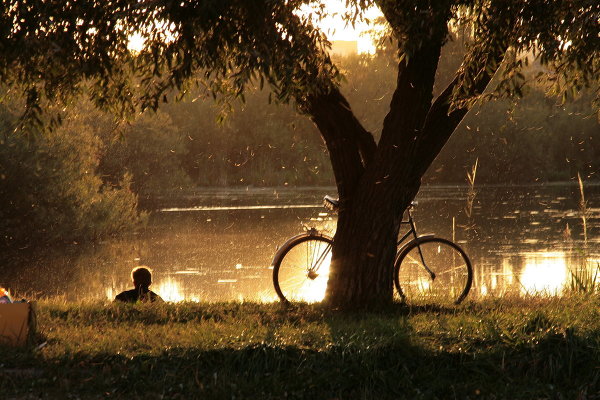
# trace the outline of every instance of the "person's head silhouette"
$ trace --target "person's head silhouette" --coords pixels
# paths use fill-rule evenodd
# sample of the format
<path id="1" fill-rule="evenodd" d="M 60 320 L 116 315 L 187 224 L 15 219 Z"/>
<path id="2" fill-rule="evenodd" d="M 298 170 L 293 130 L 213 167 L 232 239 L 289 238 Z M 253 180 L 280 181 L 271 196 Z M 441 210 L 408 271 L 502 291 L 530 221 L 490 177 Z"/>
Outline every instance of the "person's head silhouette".
<path id="1" fill-rule="evenodd" d="M 134 285 L 136 289 L 141 288 L 147 289 L 151 285 L 152 281 L 152 274 L 149 268 L 142 266 L 140 266 L 133 269 L 131 273 L 131 277 Z"/>
<path id="2" fill-rule="evenodd" d="M 141 302 L 145 303 L 148 302 L 163 302 L 162 298 L 158 295 L 150 290 L 149 287 L 152 283 L 152 272 L 148 267 L 142 266 L 134 268 L 131 272 L 131 278 L 135 287 L 134 289 L 123 291 L 115 297 L 115 300 L 132 303 Z"/>

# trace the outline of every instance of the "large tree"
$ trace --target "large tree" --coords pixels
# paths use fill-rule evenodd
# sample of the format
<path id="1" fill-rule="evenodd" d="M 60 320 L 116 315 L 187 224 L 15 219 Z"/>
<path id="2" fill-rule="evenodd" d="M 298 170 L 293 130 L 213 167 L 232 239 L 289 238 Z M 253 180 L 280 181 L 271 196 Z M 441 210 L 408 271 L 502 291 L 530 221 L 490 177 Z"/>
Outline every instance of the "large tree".
<path id="1" fill-rule="evenodd" d="M 40 108 L 49 103 L 67 103 L 72 95 L 86 91 L 98 106 L 123 115 L 147 108 L 157 109 L 161 101 L 195 84 L 221 99 L 231 96 L 241 96 L 248 85 L 268 83 L 278 101 L 291 101 L 316 124 L 328 148 L 341 203 L 326 299 L 333 307 L 350 307 L 391 301 L 395 242 L 402 214 L 418 192 L 422 176 L 475 101 L 500 93 L 519 94 L 527 79 L 520 71 L 528 62 L 540 63 L 540 70 L 554 81 L 558 90 L 569 92 L 591 84 L 598 78 L 600 62 L 600 2 L 594 0 L 348 0 L 350 21 L 373 3 L 380 8 L 396 42 L 398 70 L 395 90 L 378 140 L 360 124 L 339 88 L 339 72 L 327 54 L 327 40 L 312 21 L 326 10 L 326 2 L 298 0 L 6 0 L 0 18 L 0 81 L 25 93 L 28 106 L 24 121 L 41 123 Z M 439 56 L 453 29 L 467 29 L 469 39 L 464 58 L 453 80 L 434 99 L 433 92 Z M 145 47 L 135 54 L 128 50 L 128 39 L 135 34 L 145 37 Z M 315 5 L 312 18 L 298 10 L 309 4 Z"/>

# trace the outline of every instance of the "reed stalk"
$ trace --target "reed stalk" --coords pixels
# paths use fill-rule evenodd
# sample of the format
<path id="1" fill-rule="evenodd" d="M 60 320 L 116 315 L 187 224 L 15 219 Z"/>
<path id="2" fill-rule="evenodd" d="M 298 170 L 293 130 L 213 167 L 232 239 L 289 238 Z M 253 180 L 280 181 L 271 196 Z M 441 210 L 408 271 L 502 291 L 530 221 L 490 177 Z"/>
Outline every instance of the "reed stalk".
<path id="1" fill-rule="evenodd" d="M 474 202 L 477 192 L 475 189 L 475 184 L 476 174 L 478 166 L 478 157 L 472 167 L 471 172 L 467 171 L 467 181 L 469 185 L 467 194 L 467 198 L 466 205 L 464 211 L 470 221 L 472 217 L 473 206 Z"/>
<path id="2" fill-rule="evenodd" d="M 475 162 L 470 171 L 467 171 L 467 180 L 468 186 L 466 199 L 466 203 L 464 208 L 464 212 L 467 218 L 466 225 L 462 226 L 466 233 L 469 240 L 473 239 L 476 234 L 475 225 L 473 221 L 473 208 L 475 199 L 477 194 L 477 190 L 475 188 L 475 182 L 478 165 L 478 157 Z"/>
<path id="3" fill-rule="evenodd" d="M 580 214 L 583 225 L 584 244 L 587 246 L 588 241 L 587 228 L 587 216 L 588 214 L 587 203 L 585 199 L 584 188 L 583 182 L 579 173 L 577 173 L 580 193 L 580 202 L 579 204 Z"/>
<path id="4" fill-rule="evenodd" d="M 588 243 L 587 220 L 588 213 L 587 202 L 585 198 L 584 185 L 580 173 L 577 174 L 580 194 L 579 209 L 583 227 L 584 245 L 580 256 L 582 260 L 578 268 L 569 270 L 570 276 L 570 283 L 569 287 L 570 291 L 574 292 L 587 294 L 594 293 L 600 289 L 600 263 L 596 262 L 595 268 L 589 264 L 588 255 Z"/>

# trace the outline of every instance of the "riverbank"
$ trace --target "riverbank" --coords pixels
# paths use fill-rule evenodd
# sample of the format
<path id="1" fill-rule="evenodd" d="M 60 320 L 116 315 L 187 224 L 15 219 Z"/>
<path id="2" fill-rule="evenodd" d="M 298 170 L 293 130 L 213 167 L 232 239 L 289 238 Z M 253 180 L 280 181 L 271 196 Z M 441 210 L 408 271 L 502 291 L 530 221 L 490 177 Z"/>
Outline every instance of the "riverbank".
<path id="1" fill-rule="evenodd" d="M 141 209 L 155 212 L 180 210 L 201 210 L 221 208 L 242 208 L 250 206 L 284 206 L 313 205 L 318 208 L 322 206 L 324 194 L 337 195 L 337 189 L 334 185 L 312 186 L 265 186 L 240 185 L 227 187 L 211 186 L 182 187 L 178 189 L 150 191 L 138 194 L 138 198 Z M 570 181 L 532 182 L 525 184 L 489 183 L 477 185 L 478 191 L 484 191 L 490 189 L 512 191 L 533 191 L 541 189 L 555 190 L 559 192 L 570 189 L 578 195 L 579 189 L 577 180 Z M 441 183 L 424 183 L 421 187 L 417 200 L 426 200 L 432 197 L 438 197 L 451 191 L 453 197 L 460 197 L 461 201 L 465 201 L 469 187 L 462 177 L 460 181 Z M 595 189 L 600 186 L 600 182 L 594 181 L 585 181 L 585 188 Z"/>
<path id="2" fill-rule="evenodd" d="M 187 303 L 146 306 L 94 303 L 69 304 L 47 301 L 37 303 L 39 340 L 36 348 L 16 350 L 0 347 L 0 385 L 4 398 L 28 399 L 41 398 L 228 398 L 293 398 L 336 399 L 405 398 L 409 399 L 594 398 L 600 396 L 600 299 L 597 295 L 581 297 L 490 300 L 468 303 L 452 309 L 399 306 L 377 313 L 341 314 L 327 311 L 316 305 L 301 305 L 287 309 L 278 304 L 234 303 Z"/>

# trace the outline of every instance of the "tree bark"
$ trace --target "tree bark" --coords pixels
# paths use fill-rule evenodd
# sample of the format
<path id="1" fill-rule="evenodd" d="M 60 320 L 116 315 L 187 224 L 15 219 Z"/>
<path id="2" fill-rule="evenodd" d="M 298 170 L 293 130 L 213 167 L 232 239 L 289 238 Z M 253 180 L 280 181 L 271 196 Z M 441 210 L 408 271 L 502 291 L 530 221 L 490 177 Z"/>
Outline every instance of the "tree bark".
<path id="1" fill-rule="evenodd" d="M 338 89 L 332 89 L 330 93 L 309 97 L 307 104 L 307 110 L 313 121 L 319 129 L 328 149 L 330 156 L 340 199 L 344 199 L 352 196 L 367 165 L 371 163 L 376 150 L 376 145 L 371 133 L 367 132 L 354 115 L 347 101 Z"/>
<path id="2" fill-rule="evenodd" d="M 394 260 L 396 252 L 396 240 L 403 212 L 417 193 L 419 186 L 419 180 L 413 180 L 411 185 L 399 180 L 396 188 L 379 181 L 361 187 L 346 207 L 339 212 L 337 229 L 334 240 L 332 262 L 325 300 L 334 308 L 352 308 L 378 306 L 392 301 L 393 288 L 392 281 Z"/>

